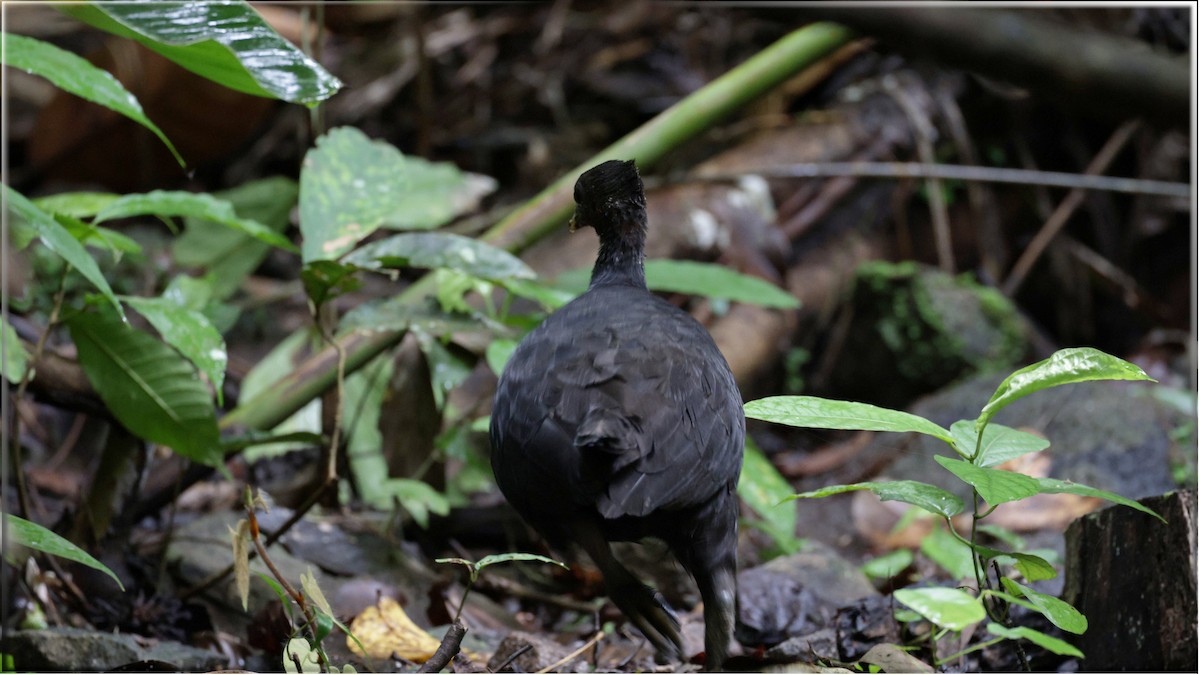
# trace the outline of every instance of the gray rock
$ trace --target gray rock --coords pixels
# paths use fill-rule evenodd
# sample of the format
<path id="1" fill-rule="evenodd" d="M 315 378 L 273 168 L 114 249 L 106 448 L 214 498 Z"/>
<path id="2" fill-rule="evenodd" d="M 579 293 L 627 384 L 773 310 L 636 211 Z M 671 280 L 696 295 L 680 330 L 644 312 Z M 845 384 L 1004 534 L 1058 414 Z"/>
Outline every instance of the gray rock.
<path id="1" fill-rule="evenodd" d="M 830 661 L 839 660 L 836 633 L 832 628 L 825 628 L 806 635 L 789 638 L 768 650 L 765 654 L 766 659 L 773 661 L 794 662 L 800 661 L 812 663 L 819 659 Z"/>
<path id="2" fill-rule="evenodd" d="M 23 671 L 104 671 L 140 661 L 159 661 L 171 664 L 184 671 L 208 671 L 228 666 L 226 656 L 217 653 L 168 641 L 151 641 L 146 647 L 132 635 L 90 631 L 72 628 L 54 628 L 42 630 L 18 631 L 6 635 L 1 650 L 12 655 L 15 667 Z"/>

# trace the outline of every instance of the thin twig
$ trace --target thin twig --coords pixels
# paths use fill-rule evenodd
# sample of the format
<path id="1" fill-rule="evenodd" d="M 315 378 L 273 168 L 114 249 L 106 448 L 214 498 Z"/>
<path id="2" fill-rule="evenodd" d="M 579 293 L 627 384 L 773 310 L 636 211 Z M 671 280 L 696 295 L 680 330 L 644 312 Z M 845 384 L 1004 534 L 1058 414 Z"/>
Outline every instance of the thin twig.
<path id="1" fill-rule="evenodd" d="M 1025 169 L 937 163 L 852 161 L 848 162 L 807 162 L 742 170 L 735 173 L 708 173 L 686 176 L 689 182 L 700 181 L 725 182 L 738 180 L 749 174 L 772 178 L 825 178 L 843 176 L 890 179 L 921 179 L 933 177 L 948 180 L 1042 186 L 1154 196 L 1176 199 L 1189 199 L 1191 187 L 1186 183 Z M 643 179 L 649 189 L 663 184 L 650 176 Z"/>
<path id="2" fill-rule="evenodd" d="M 1027 275 L 1046 248 L 1084 200 L 1084 190 L 1076 187 L 1061 202 L 1017 261 L 1002 287 L 1003 292 L 1011 298 L 1019 290 Z M 1085 170 L 1087 175 L 1098 175 L 1106 170 L 1140 125 L 1140 121 L 1132 120 L 1124 124 L 1115 131 Z"/>
<path id="3" fill-rule="evenodd" d="M 260 536 L 260 532 L 253 503 L 248 503 L 245 508 L 250 525 L 250 536 L 260 558 L 284 590 L 297 604 L 304 615 L 314 636 L 314 644 L 317 627 L 316 618 L 303 595 L 296 590 L 276 566 L 269 556 Z M 317 649 L 318 656 L 322 665 L 327 665 L 323 650 Z"/>
<path id="4" fill-rule="evenodd" d="M 501 672 L 522 655 L 532 649 L 532 645 L 527 643 L 523 645 L 512 653 L 507 659 L 492 671 L 497 673 Z"/>
<path id="5" fill-rule="evenodd" d="M 556 662 L 535 672 L 541 674 L 548 673 L 557 668 L 569 662 L 580 655 L 599 641 L 604 635 L 603 631 L 598 631 L 591 639 L 579 648 Z"/>

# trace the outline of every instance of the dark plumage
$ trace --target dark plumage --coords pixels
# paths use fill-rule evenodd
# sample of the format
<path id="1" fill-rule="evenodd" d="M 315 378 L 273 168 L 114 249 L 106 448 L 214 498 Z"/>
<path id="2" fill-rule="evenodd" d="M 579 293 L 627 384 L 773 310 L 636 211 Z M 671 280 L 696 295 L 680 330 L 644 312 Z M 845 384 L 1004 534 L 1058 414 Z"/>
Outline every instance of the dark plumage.
<path id="1" fill-rule="evenodd" d="M 676 618 L 657 593 L 643 585 L 611 554 L 609 541 L 633 541 L 649 536 L 663 539 L 696 581 L 704 602 L 706 666 L 718 670 L 727 656 L 736 610 L 737 483 L 742 463 L 744 420 L 740 395 L 727 363 L 708 334 L 690 315 L 648 292 L 643 268 L 646 216 L 643 186 L 633 162 L 608 161 L 582 174 L 575 187 L 576 213 L 571 227 L 594 227 L 601 243 L 588 291 L 553 314 L 520 343 L 500 378 L 491 419 L 492 464 L 499 487 L 518 512 L 556 547 L 579 544 L 603 572 L 609 597 L 663 654 L 679 658 L 683 649 Z"/>

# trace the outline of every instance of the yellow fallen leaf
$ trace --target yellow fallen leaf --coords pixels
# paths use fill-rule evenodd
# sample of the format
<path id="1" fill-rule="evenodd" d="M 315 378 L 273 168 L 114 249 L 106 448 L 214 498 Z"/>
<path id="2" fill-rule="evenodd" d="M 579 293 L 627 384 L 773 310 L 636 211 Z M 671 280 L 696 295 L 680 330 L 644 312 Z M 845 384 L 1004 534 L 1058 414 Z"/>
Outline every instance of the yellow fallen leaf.
<path id="1" fill-rule="evenodd" d="M 403 659 L 419 663 L 423 663 L 431 657 L 441 642 L 413 623 L 398 603 L 389 597 L 382 597 L 375 605 L 367 608 L 351 621 L 350 630 L 361 643 L 363 649 L 351 638 L 347 637 L 347 647 L 356 654 L 368 656 L 377 659 L 391 658 L 393 654 Z"/>

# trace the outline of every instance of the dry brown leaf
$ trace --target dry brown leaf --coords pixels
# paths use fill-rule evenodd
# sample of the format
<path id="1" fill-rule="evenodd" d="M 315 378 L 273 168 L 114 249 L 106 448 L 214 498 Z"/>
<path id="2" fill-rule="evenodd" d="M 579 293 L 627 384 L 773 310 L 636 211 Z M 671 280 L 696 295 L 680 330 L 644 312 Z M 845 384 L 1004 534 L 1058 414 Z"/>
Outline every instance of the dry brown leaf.
<path id="1" fill-rule="evenodd" d="M 422 664 L 432 656 L 440 644 L 438 640 L 412 622 L 403 609 L 395 600 L 385 596 L 375 605 L 367 608 L 352 621 L 350 629 L 359 642 L 347 637 L 347 646 L 354 654 L 379 659 L 391 658 L 393 654 L 400 658 Z"/>

